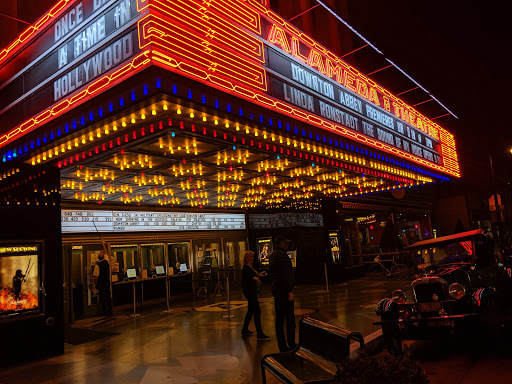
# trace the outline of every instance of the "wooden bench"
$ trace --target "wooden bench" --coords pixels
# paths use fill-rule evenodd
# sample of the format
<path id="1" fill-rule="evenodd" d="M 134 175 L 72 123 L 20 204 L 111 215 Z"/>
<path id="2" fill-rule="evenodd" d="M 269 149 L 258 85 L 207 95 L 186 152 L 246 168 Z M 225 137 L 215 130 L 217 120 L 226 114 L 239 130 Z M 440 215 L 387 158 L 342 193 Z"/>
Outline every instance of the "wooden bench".
<path id="1" fill-rule="evenodd" d="M 263 383 L 266 383 L 266 369 L 282 382 L 294 384 L 305 383 L 331 383 L 337 370 L 336 364 L 349 356 L 351 340 L 358 341 L 362 349 L 364 345 L 364 338 L 360 333 L 351 331 L 331 325 L 309 317 L 303 317 L 299 325 L 299 343 L 293 351 L 281 353 L 270 354 L 263 357 L 261 364 Z"/>

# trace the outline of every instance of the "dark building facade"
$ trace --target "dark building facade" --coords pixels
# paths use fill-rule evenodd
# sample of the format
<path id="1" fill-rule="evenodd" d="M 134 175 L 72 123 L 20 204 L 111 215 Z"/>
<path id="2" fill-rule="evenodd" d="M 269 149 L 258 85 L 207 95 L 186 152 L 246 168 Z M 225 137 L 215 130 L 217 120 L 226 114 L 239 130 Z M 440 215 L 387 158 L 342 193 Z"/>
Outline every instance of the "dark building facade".
<path id="1" fill-rule="evenodd" d="M 333 280 L 347 278 L 347 268 L 359 264 L 362 256 L 378 246 L 382 231 L 389 219 L 398 224 L 405 242 L 432 236 L 429 205 L 425 203 L 429 185 L 461 177 L 453 135 L 340 58 L 340 54 L 330 50 L 255 0 L 194 1 L 172 0 L 60 1 L 0 53 L 0 176 L 0 199 L 4 242 L 40 242 L 38 305 L 26 313 L 12 296 L 14 310 L 2 314 L 2 331 L 27 328 L 20 343 L 48 355 L 62 350 L 63 323 L 97 313 L 98 295 L 93 283 L 97 276 L 96 261 L 103 252 L 110 262 L 113 304 L 127 304 L 143 295 L 147 298 L 166 296 L 179 279 L 195 295 L 214 290 L 219 281 L 228 277 L 236 283 L 246 249 L 258 249 L 263 267 L 266 246 L 277 233 L 287 235 L 296 243 L 290 253 L 300 281 L 319 281 L 327 269 Z"/>

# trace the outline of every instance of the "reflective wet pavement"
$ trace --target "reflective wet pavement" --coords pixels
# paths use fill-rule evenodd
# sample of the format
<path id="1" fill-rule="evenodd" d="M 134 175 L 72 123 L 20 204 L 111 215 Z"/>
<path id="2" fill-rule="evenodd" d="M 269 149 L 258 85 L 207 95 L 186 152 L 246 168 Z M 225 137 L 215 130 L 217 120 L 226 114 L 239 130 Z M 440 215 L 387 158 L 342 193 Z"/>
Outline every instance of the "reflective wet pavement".
<path id="1" fill-rule="evenodd" d="M 66 344 L 64 355 L 11 368 L 0 373 L 0 383 L 18 384 L 43 383 L 138 383 L 150 384 L 171 383 L 175 384 L 202 383 L 261 383 L 260 360 L 266 353 L 278 352 L 273 323 L 274 319 L 273 301 L 268 287 L 264 287 L 260 296 L 263 330 L 271 337 L 271 341 L 257 341 L 255 336 L 241 338 L 240 331 L 247 306 L 239 289 L 231 292 L 233 320 L 226 319 L 226 295 L 173 298 L 171 305 L 174 313 L 168 314 L 161 312 L 166 308 L 163 302 L 146 305 L 142 311 L 142 317 L 130 318 L 128 312 L 116 311 L 114 318 L 92 318 L 79 321 L 73 325 L 84 329 L 83 334 L 74 337 L 74 345 Z M 377 282 L 366 279 L 359 279 L 329 287 L 328 293 L 323 285 L 307 285 L 297 287 L 295 292 L 297 325 L 301 315 L 308 315 L 327 322 L 369 335 L 379 330 L 372 322 L 377 320 L 374 310 L 376 302 L 383 297 L 389 296 L 392 290 L 400 286 L 407 287 L 409 282 L 385 281 Z M 250 329 L 255 330 L 252 322 Z"/>

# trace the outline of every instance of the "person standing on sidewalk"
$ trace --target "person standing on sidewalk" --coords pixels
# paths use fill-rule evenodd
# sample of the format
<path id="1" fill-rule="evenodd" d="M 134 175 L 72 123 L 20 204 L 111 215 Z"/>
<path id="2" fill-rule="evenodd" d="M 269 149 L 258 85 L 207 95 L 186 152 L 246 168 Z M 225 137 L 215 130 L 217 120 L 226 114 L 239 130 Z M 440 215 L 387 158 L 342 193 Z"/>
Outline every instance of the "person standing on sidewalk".
<path id="1" fill-rule="evenodd" d="M 294 273 L 292 263 L 287 253 L 290 241 L 282 236 L 277 236 L 275 240 L 275 249 L 270 256 L 269 261 L 269 270 L 272 283 L 272 291 L 274 299 L 275 309 L 275 327 L 279 350 L 283 352 L 292 350 L 296 347 L 295 338 L 294 293 L 293 295 L 294 279 Z M 287 337 L 285 337 L 284 328 L 284 322 L 286 319 Z"/>
<path id="2" fill-rule="evenodd" d="M 248 302 L 248 308 L 243 327 L 241 332 L 242 336 L 248 336 L 254 334 L 248 328 L 253 315 L 256 328 L 258 340 L 269 340 L 270 338 L 266 335 L 264 333 L 261 326 L 261 311 L 257 297 L 262 283 L 259 278 L 262 276 L 266 276 L 267 272 L 258 272 L 253 266 L 255 252 L 250 251 L 246 251 L 244 255 L 244 264 L 242 270 L 242 278 L 243 292 Z"/>
<path id="3" fill-rule="evenodd" d="M 106 251 L 105 248 L 100 251 L 98 258 L 99 275 L 95 283 L 95 287 L 99 292 L 99 302 L 101 306 L 103 316 L 112 316 L 112 302 L 110 284 L 110 267 L 109 262 L 105 259 L 105 255 Z"/>

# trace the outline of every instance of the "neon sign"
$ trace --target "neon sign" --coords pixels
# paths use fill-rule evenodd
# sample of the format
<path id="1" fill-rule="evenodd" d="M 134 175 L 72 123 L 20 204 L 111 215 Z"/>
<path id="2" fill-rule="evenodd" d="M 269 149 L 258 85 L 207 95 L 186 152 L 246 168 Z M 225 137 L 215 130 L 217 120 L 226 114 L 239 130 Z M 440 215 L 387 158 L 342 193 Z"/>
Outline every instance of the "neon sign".
<path id="1" fill-rule="evenodd" d="M 340 60 L 340 59 L 254 0 L 201 1 L 163 0 L 147 0 L 137 3 L 139 11 L 149 9 L 149 15 L 139 21 L 139 43 L 142 50 L 152 46 L 153 63 L 238 96 L 354 140 L 454 176 L 460 176 L 453 136 L 443 129 L 420 114 L 374 82 Z M 353 111 L 348 111 L 316 99 L 307 93 L 286 85 L 278 84 L 287 93 L 281 96 L 275 92 L 276 78 L 269 69 L 273 70 L 271 53 L 277 49 L 295 59 L 295 64 L 300 64 L 315 71 L 325 82 L 344 87 L 343 106 Z M 257 48 L 262 42 L 269 53 L 261 57 Z M 365 116 L 355 116 L 358 108 Z M 222 23 L 218 20 L 227 20 L 231 23 Z M 325 88 L 324 93 L 335 92 Z M 391 125 L 396 134 L 389 132 Z M 266 74 L 267 82 L 261 77 Z M 362 100 L 365 108 L 360 107 Z"/>
<path id="2" fill-rule="evenodd" d="M 460 178 L 458 159 L 453 135 L 412 108 L 271 11 L 255 0 L 136 0 L 138 45 L 142 53 L 131 63 L 156 65 L 201 82 L 254 103 L 363 144 Z M 82 92 L 77 91 L 68 98 L 20 125 L 0 137 L 0 148 L 52 118 L 94 95 L 91 90 L 112 86 L 106 75 Z M 32 27 L 24 32 L 16 42 L 0 53 L 0 64 L 31 36 L 39 34 L 60 16 L 70 33 L 86 24 L 77 6 L 62 1 Z M 73 78 L 60 78 L 59 96 L 69 93 Z M 92 49 L 103 34 L 101 32 L 85 49 Z M 94 4 L 103 5 L 112 1 L 94 0 Z M 124 78 L 135 71 L 123 71 Z M 100 19 L 96 25 L 100 30 L 103 24 Z M 62 22 L 60 34 L 64 33 Z M 279 57 L 282 64 L 276 64 Z"/>

